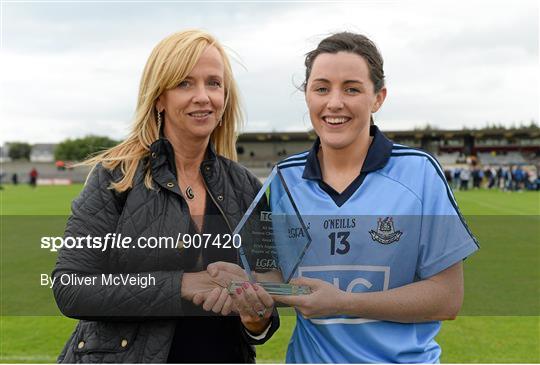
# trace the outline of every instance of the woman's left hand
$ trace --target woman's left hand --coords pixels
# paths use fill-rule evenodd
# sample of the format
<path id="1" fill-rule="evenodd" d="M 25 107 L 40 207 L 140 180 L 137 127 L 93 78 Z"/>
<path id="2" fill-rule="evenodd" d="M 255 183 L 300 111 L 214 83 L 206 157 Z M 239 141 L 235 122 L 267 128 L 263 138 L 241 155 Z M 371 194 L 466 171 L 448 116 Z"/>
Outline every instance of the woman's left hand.
<path id="1" fill-rule="evenodd" d="M 305 318 L 309 318 L 326 316 L 340 314 L 342 311 L 342 305 L 346 299 L 346 293 L 328 282 L 311 278 L 302 277 L 291 280 L 291 284 L 309 286 L 311 289 L 311 294 L 305 295 L 292 295 L 288 296 L 282 295 L 273 295 L 274 300 L 296 308 Z"/>
<path id="2" fill-rule="evenodd" d="M 274 306 L 274 301 L 270 295 L 260 286 L 255 283 L 246 282 L 232 294 L 233 305 L 237 310 L 244 326 L 251 334 L 256 335 L 261 334 L 268 327 Z"/>

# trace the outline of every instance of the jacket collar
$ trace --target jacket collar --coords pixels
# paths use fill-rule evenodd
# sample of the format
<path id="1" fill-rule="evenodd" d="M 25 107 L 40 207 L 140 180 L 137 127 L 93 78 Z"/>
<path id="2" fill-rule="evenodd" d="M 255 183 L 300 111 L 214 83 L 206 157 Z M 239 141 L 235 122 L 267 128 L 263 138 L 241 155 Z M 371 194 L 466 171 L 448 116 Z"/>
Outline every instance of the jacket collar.
<path id="1" fill-rule="evenodd" d="M 149 162 L 153 179 L 164 188 L 179 193 L 175 160 L 174 149 L 169 140 L 160 133 L 160 137 L 150 145 L 150 160 Z M 219 165 L 217 162 L 217 155 L 213 145 L 210 141 L 207 148 L 205 160 L 202 163 L 200 169 L 206 181 L 210 186 L 212 178 L 219 175 Z"/>
<path id="2" fill-rule="evenodd" d="M 367 173 L 381 169 L 387 164 L 391 154 L 393 143 L 380 131 L 376 125 L 370 125 L 370 136 L 373 136 L 373 140 L 368 149 L 367 155 L 362 167 L 360 173 Z M 320 140 L 318 137 L 307 157 L 305 168 L 302 177 L 305 179 L 322 181 L 322 173 L 317 155 L 320 147 Z"/>

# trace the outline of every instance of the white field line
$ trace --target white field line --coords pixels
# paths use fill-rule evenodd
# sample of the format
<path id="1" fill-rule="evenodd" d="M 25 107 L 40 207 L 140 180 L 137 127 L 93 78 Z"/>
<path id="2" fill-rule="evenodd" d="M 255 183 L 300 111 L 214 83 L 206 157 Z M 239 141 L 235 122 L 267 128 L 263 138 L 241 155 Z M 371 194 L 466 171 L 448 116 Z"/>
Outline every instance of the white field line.
<path id="1" fill-rule="evenodd" d="M 524 214 L 524 212 L 516 209 L 509 208 L 505 206 L 498 205 L 485 202 L 486 201 L 473 200 L 471 196 L 471 198 L 467 197 L 468 198 L 463 199 L 463 196 L 459 196 L 460 200 L 463 200 L 489 208 L 494 209 L 499 212 L 502 213 L 512 213 L 512 215 L 530 215 L 528 214 Z M 511 215 L 509 214 L 501 214 L 504 215 Z M 492 214 L 487 214 L 490 215 Z"/>
<path id="2" fill-rule="evenodd" d="M 56 362 L 56 358 L 51 356 L 43 355 L 18 356 L 16 355 L 10 355 L 6 356 L 0 356 L 0 361 L 5 362 L 13 361 L 34 362 L 39 362 L 54 363 Z"/>

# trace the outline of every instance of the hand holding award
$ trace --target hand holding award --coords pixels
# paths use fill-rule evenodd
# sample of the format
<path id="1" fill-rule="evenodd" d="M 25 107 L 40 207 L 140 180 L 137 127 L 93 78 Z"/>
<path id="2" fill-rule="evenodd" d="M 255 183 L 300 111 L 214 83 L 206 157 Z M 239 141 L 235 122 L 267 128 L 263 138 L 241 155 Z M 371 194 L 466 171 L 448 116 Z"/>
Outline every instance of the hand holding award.
<path id="1" fill-rule="evenodd" d="M 310 293 L 310 288 L 306 286 L 294 285 L 289 283 L 306 252 L 311 242 L 311 238 L 281 173 L 279 167 L 275 167 L 236 228 L 233 233 L 241 236 L 242 244 L 239 250 L 241 261 L 250 283 L 256 283 L 266 290 L 270 295 L 301 295 Z M 229 292 L 232 293 L 244 283 L 240 281 L 232 281 L 229 286 Z"/>

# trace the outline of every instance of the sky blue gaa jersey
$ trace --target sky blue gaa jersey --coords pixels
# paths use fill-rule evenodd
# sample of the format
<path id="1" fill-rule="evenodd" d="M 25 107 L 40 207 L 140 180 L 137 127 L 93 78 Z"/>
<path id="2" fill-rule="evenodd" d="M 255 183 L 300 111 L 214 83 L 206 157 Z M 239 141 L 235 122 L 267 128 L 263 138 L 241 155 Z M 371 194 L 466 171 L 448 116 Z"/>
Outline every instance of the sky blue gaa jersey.
<path id="1" fill-rule="evenodd" d="M 436 160 L 425 152 L 394 144 L 381 133 L 375 125 L 369 131 L 374 138 L 359 176 L 340 194 L 323 182 L 320 166 L 316 155 L 320 144 L 316 142 L 311 151 L 292 156 L 279 163 L 278 168 L 287 187 L 278 182 L 270 184 L 270 200 L 273 224 L 283 224 L 280 214 L 294 221 L 296 208 L 300 215 L 312 241 L 300 263 L 295 262 L 298 254 L 278 252 L 279 263 L 285 275 L 302 276 L 324 280 L 347 292 L 384 291 L 428 278 L 462 260 L 478 249 L 478 244 L 463 220 L 451 191 Z M 438 321 L 408 324 L 343 316 L 306 319 L 298 314 L 297 324 L 289 345 L 286 359 L 288 363 L 389 363 L 393 362 L 434 363 L 439 361 L 441 349 L 434 339 L 441 327 Z M 298 240 L 303 231 L 297 227 L 289 232 Z M 295 207 L 287 195 L 292 197 Z"/>

